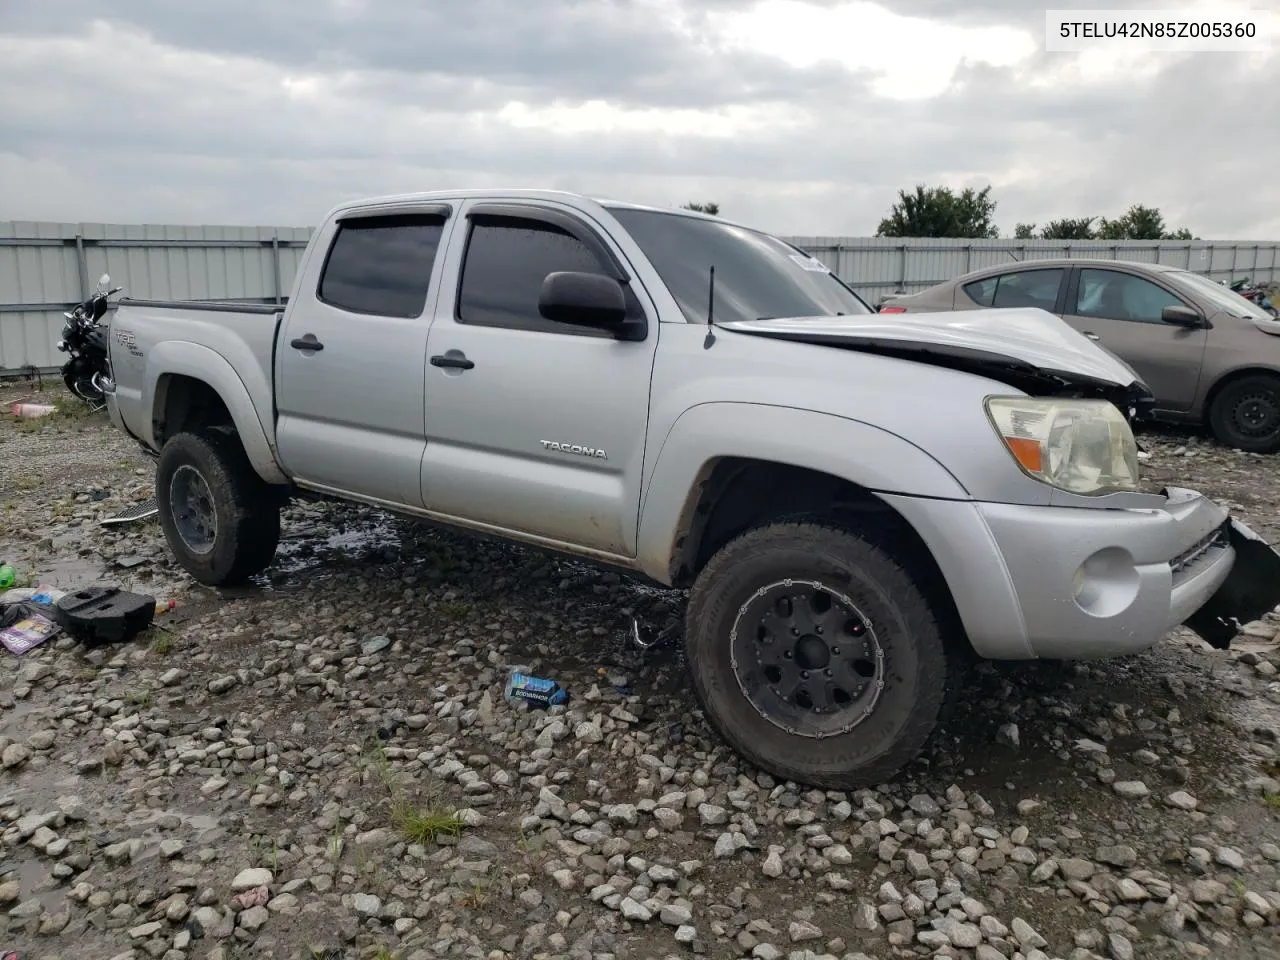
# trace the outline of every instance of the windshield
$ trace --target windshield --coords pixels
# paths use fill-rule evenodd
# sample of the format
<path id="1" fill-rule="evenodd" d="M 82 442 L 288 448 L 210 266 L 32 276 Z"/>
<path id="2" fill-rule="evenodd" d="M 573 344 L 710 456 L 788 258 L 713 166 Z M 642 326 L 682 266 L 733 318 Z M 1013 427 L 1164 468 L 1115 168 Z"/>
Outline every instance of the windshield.
<path id="1" fill-rule="evenodd" d="M 714 319 L 718 321 L 866 314 L 875 312 L 818 261 L 782 241 L 762 233 L 721 222 L 656 211 L 610 207 L 611 212 L 640 246 L 690 323 L 706 324 L 711 266 L 715 266 Z"/>
<path id="2" fill-rule="evenodd" d="M 1198 274 L 1180 270 L 1169 272 L 1170 276 L 1185 284 L 1216 308 L 1238 317 L 1251 317 L 1270 320 L 1274 319 L 1258 306 L 1225 286 Z"/>

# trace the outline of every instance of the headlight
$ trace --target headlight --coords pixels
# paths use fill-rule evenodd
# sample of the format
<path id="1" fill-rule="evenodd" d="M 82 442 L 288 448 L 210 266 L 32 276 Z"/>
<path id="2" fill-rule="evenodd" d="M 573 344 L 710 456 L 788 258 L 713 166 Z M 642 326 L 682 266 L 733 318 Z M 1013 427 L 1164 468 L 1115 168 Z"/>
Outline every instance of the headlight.
<path id="1" fill-rule="evenodd" d="M 1131 428 L 1118 408 L 1107 401 L 1033 398 L 1027 397 L 989 397 L 985 403 L 988 414 L 1010 453 L 1024 472 L 1036 479 L 1078 495 L 1137 489 L 1139 473 L 1136 443 Z"/>

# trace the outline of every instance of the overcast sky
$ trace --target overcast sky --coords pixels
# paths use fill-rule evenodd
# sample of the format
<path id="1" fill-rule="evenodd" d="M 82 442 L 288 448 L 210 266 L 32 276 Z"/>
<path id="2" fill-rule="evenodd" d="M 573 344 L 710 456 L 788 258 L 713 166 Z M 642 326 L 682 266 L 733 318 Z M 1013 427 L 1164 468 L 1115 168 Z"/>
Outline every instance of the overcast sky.
<path id="1" fill-rule="evenodd" d="M 42 0 L 0 0 L 0 219 L 312 225 L 336 202 L 364 195 L 465 186 L 540 186 L 668 206 L 713 200 L 731 217 L 786 235 L 870 235 L 900 189 L 917 183 L 993 187 L 1002 235 L 1011 235 L 1015 222 L 1083 215 L 1118 215 L 1133 201 L 1159 206 L 1169 222 L 1209 239 L 1280 240 L 1280 39 L 1269 53 L 1046 54 L 1043 5 L 1023 0 L 895 0 L 884 5 L 840 0 Z M 1131 6 L 1176 8 L 1179 4 L 1147 0 Z M 1109 5 L 1056 0 L 1056 8 Z"/>

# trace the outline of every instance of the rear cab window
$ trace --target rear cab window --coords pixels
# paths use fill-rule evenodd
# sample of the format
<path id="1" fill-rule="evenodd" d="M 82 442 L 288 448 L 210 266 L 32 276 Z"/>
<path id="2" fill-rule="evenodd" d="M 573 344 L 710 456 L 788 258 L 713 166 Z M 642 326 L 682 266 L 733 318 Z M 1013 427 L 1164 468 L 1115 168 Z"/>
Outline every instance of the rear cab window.
<path id="1" fill-rule="evenodd" d="M 340 221 L 318 284 L 317 299 L 342 311 L 375 316 L 410 319 L 420 316 L 424 309 L 433 267 L 447 218 L 443 214 L 414 213 L 355 217 Z"/>

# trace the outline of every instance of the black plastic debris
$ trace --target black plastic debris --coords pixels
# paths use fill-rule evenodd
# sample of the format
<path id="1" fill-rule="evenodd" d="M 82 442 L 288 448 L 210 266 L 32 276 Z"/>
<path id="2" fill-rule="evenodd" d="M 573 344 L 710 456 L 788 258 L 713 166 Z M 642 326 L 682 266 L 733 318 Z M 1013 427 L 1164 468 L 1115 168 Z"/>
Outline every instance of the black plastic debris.
<path id="1" fill-rule="evenodd" d="M 95 586 L 66 594 L 53 607 L 56 620 L 67 633 L 86 643 L 110 643 L 127 641 L 148 628 L 154 619 L 156 602 L 154 597 L 121 590 L 117 588 Z"/>
<path id="2" fill-rule="evenodd" d="M 391 722 L 388 726 L 380 727 L 376 730 L 376 735 L 378 739 L 385 742 L 389 740 L 400 730 L 406 728 L 407 724 L 402 720 L 396 720 Z"/>
<path id="3" fill-rule="evenodd" d="M 674 619 L 660 629 L 648 624 L 642 625 L 638 618 L 633 617 L 630 638 L 631 643 L 642 652 L 647 652 L 654 649 L 670 645 L 678 638 L 683 626 L 681 621 Z"/>

